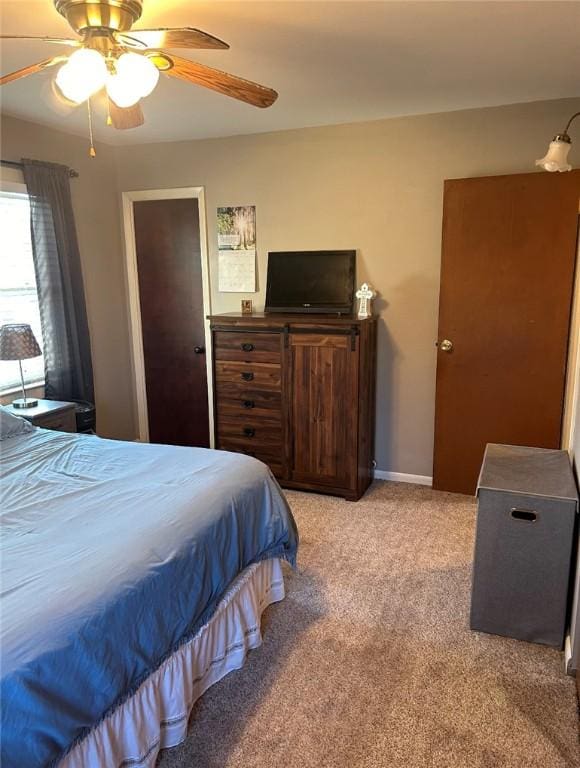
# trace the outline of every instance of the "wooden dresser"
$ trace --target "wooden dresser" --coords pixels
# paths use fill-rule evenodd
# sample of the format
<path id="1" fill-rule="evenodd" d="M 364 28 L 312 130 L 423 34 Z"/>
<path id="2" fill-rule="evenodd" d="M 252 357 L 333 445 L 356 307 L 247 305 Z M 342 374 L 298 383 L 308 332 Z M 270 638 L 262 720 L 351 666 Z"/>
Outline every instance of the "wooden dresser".
<path id="1" fill-rule="evenodd" d="M 284 487 L 334 494 L 356 501 L 363 494 L 373 478 L 376 345 L 376 318 L 360 320 L 353 316 L 232 314 L 210 316 L 213 344 L 215 428 L 215 448 L 245 453 L 266 462 Z"/>

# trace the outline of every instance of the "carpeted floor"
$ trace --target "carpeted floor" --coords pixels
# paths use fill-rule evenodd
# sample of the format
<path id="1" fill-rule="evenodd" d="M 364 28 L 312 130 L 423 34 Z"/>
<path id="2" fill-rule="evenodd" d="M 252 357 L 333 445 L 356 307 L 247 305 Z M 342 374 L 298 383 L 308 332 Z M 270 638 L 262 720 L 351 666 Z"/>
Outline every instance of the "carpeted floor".
<path id="1" fill-rule="evenodd" d="M 250 654 L 245 667 L 213 687 L 194 708 L 187 742 L 162 754 L 159 768 L 481 768 L 553 768 L 579 766 L 575 682 L 564 674 L 562 654 L 548 648 L 468 631 L 468 615 L 475 507 L 473 498 L 402 484 L 377 482 L 359 503 L 295 492 L 287 493 L 301 533 L 298 574 L 287 570 L 287 599 L 267 610 L 263 618 L 264 646 Z"/>

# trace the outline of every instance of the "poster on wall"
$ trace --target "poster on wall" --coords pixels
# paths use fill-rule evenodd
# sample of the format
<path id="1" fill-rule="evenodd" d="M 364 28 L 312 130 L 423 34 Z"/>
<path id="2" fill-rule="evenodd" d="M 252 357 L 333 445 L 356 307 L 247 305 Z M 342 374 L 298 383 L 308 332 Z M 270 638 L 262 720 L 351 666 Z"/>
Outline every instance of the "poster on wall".
<path id="1" fill-rule="evenodd" d="M 223 292 L 236 292 L 251 293 L 256 291 L 256 211 L 255 206 L 232 206 L 217 208 L 218 234 L 218 291 Z"/>

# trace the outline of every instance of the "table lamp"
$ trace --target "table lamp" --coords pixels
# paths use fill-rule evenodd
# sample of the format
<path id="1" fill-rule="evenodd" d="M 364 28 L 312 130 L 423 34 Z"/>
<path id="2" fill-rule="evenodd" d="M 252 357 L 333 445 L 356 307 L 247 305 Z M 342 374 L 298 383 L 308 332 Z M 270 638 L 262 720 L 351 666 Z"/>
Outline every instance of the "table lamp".
<path id="1" fill-rule="evenodd" d="M 22 359 L 30 359 L 43 354 L 38 344 L 31 327 L 27 324 L 5 324 L 0 327 L 0 361 L 19 360 L 22 392 L 22 398 L 12 401 L 12 407 L 21 409 L 34 407 L 38 405 L 38 400 L 26 398 L 22 363 Z"/>

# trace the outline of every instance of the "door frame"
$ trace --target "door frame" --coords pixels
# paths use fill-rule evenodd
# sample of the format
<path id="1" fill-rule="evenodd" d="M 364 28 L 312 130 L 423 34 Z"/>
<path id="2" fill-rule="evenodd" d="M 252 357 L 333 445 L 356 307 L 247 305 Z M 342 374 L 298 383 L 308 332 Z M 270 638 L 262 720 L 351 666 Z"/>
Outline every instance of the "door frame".
<path id="1" fill-rule="evenodd" d="M 202 186 L 165 189 L 153 189 L 122 192 L 123 223 L 125 246 L 125 267 L 129 305 L 129 325 L 132 359 L 132 369 L 135 397 L 135 409 L 139 442 L 149 442 L 149 430 L 145 371 L 140 304 L 133 203 L 142 201 L 186 199 L 194 199 L 198 200 L 199 219 L 200 251 L 202 278 L 206 369 L 208 400 L 208 415 L 210 448 L 214 447 L 213 369 L 210 323 L 207 318 L 211 313 L 210 273 L 205 200 L 205 190 Z"/>
<path id="2" fill-rule="evenodd" d="M 580 279 L 580 201 L 579 199 L 578 222 L 577 249 L 574 288 L 571 317 L 567 371 L 567 376 L 565 392 L 561 448 L 568 451 L 572 455 L 576 438 L 577 422 L 577 414 L 580 407 Z M 580 456 L 576 457 L 580 463 Z"/>

